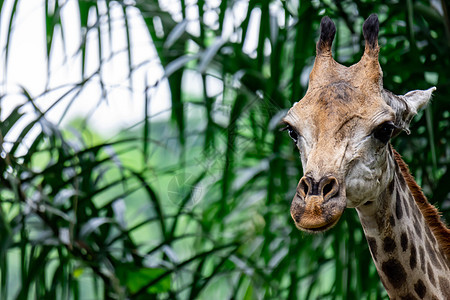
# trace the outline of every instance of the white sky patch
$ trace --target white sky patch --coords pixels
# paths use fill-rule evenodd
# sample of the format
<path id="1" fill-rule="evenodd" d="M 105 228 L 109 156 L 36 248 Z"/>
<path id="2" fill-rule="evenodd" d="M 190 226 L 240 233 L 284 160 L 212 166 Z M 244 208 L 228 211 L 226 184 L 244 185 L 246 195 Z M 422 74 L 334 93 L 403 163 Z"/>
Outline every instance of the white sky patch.
<path id="1" fill-rule="evenodd" d="M 166 80 L 162 80 L 164 72 L 162 68 L 144 22 L 137 9 L 128 6 L 127 13 L 130 36 L 132 64 L 134 69 L 131 89 L 128 77 L 128 60 L 126 36 L 122 6 L 118 5 L 111 7 L 112 29 L 109 37 L 106 15 L 100 18 L 102 57 L 103 61 L 101 75 L 96 75 L 80 90 L 76 86 L 82 79 L 81 68 L 82 56 L 79 50 L 82 35 L 80 31 L 79 13 L 76 1 L 68 0 L 61 10 L 62 29 L 57 27 L 52 44 L 49 76 L 47 76 L 47 65 L 45 23 L 45 0 L 24 0 L 19 2 L 14 22 L 11 42 L 9 46 L 8 69 L 5 77 L 3 65 L 0 75 L 1 93 L 9 95 L 1 100 L 2 111 L 0 116 L 3 120 L 15 106 L 26 101 L 20 94 L 20 87 L 24 87 L 36 101 L 40 109 L 44 111 L 54 104 L 61 95 L 74 88 L 72 93 L 48 112 L 47 119 L 57 125 L 63 115 L 62 127 L 75 117 L 85 117 L 92 114 L 89 123 L 94 129 L 107 136 L 111 136 L 121 129 L 132 125 L 142 120 L 144 116 L 145 90 L 151 97 L 149 115 L 157 115 L 167 118 L 168 114 L 162 113 L 170 109 L 170 96 Z M 98 29 L 92 28 L 87 35 L 84 78 L 88 77 L 98 71 L 99 65 Z M 4 9 L 1 20 L 0 48 L 5 49 L 7 35 L 8 19 L 11 10 Z M 95 24 L 97 18 L 95 10 L 91 10 L 88 21 L 89 26 Z M 102 93 L 100 78 L 107 90 L 107 100 L 101 99 Z M 65 116 L 65 110 L 71 100 L 72 103 Z M 11 7 L 13 1 L 9 0 L 5 5 Z M 43 93 L 49 89 L 55 90 L 50 93 Z"/>
<path id="2" fill-rule="evenodd" d="M 248 27 L 246 36 L 243 38 L 245 39 L 243 47 L 243 51 L 253 58 L 257 57 L 256 56 L 256 50 L 258 46 L 258 40 L 260 27 L 261 11 L 259 8 L 254 8 L 251 13 Z"/>
<path id="3" fill-rule="evenodd" d="M 169 87 L 157 54 L 139 10 L 129 5 L 126 10 L 131 46 L 131 65 L 133 69 L 132 81 L 129 80 L 128 49 L 125 26 L 123 7 L 113 2 L 108 3 L 104 0 L 98 0 L 98 13 L 93 7 L 89 13 L 88 26 L 98 25 L 100 30 L 95 27 L 91 28 L 86 37 L 85 69 L 82 71 L 83 56 L 80 50 L 84 33 L 80 31 L 80 18 L 77 0 L 67 0 L 61 7 L 61 27 L 56 27 L 52 43 L 49 62 L 47 62 L 45 16 L 45 0 L 20 0 L 12 27 L 12 36 L 9 51 L 7 73 L 4 75 L 4 66 L 0 65 L 0 94 L 7 95 L 1 99 L 0 120 L 4 120 L 13 108 L 27 101 L 21 93 L 22 86 L 28 91 L 41 111 L 46 112 L 47 120 L 59 126 L 65 126 L 76 117 L 88 118 L 88 124 L 106 138 L 114 136 L 121 129 L 130 127 L 143 120 L 145 113 L 145 97 L 147 92 L 150 103 L 148 115 L 160 120 L 169 118 L 171 105 Z M 222 39 L 236 41 L 246 38 L 243 51 L 254 56 L 257 47 L 261 12 L 258 8 L 253 10 L 246 37 L 241 37 L 241 25 L 247 13 L 248 1 L 237 1 L 226 11 Z M 7 39 L 8 23 L 14 0 L 5 0 L 0 21 L 0 53 L 4 58 Z M 198 8 L 195 0 L 188 0 L 186 4 L 186 29 L 191 35 L 199 36 L 199 19 Z M 218 9 L 221 2 L 217 0 L 207 0 L 205 6 L 206 11 L 202 21 L 213 29 L 218 27 Z M 202 95 L 202 86 L 199 74 L 189 70 L 185 75 L 185 92 L 191 95 Z M 222 81 L 209 74 L 213 70 L 208 70 L 206 91 L 208 96 L 217 96 L 224 90 Z M 170 12 L 175 21 L 182 21 L 180 0 L 165 0 L 160 2 L 161 8 Z M 7 136 L 11 142 L 19 135 L 23 127 L 19 125 Z M 107 18 L 108 4 L 111 16 L 111 30 L 110 32 Z M 81 87 L 78 83 L 88 78 L 88 83 Z M 159 18 L 154 18 L 154 25 L 162 24 Z M 26 112 L 33 112 L 29 105 L 22 109 Z M 41 128 L 36 127 L 30 137 L 37 134 Z M 156 26 L 157 34 L 161 34 L 162 26 Z M 49 1 L 50 10 L 54 9 L 54 1 Z M 27 120 L 31 120 L 35 116 L 30 113 Z"/>
<path id="4" fill-rule="evenodd" d="M 223 39 L 228 40 L 233 33 L 235 32 L 234 23 L 234 16 L 231 9 L 227 9 L 225 12 L 224 17 L 224 22 L 222 30 L 221 35 Z"/>

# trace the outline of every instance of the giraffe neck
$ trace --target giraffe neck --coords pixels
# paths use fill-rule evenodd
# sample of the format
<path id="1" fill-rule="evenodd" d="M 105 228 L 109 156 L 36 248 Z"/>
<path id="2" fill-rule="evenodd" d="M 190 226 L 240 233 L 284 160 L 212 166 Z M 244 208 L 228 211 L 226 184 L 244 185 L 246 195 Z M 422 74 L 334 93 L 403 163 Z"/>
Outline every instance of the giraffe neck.
<path id="1" fill-rule="evenodd" d="M 442 247 L 442 243 L 440 244 L 416 202 L 408 184 L 397 161 L 400 157 L 394 159 L 394 153 L 390 150 L 388 154 L 388 166 L 386 171 L 392 170 L 392 180 L 385 191 L 374 201 L 357 209 L 375 265 L 382 282 L 386 289 L 391 299 L 450 299 L 450 261 L 446 256 Z"/>

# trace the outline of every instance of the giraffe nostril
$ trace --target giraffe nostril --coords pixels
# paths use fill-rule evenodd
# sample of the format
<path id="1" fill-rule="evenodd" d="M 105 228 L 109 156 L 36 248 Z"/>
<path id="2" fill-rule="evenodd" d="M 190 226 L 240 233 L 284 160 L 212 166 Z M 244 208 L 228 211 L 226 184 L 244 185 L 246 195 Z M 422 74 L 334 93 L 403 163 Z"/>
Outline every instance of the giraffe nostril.
<path id="1" fill-rule="evenodd" d="M 308 189 L 309 191 L 308 186 L 307 184 L 303 184 L 303 188 L 302 186 L 304 194 L 307 195 L 308 193 Z"/>
<path id="2" fill-rule="evenodd" d="M 309 184 L 308 179 L 307 177 L 303 177 L 300 181 L 299 185 L 299 189 L 298 189 L 302 197 L 305 198 L 309 191 Z"/>
<path id="3" fill-rule="evenodd" d="M 333 187 L 333 183 L 329 182 L 331 183 L 326 184 L 323 189 L 323 194 L 324 196 L 328 194 L 330 191 L 331 193 L 331 191 Z"/>
<path id="4" fill-rule="evenodd" d="M 324 176 L 320 181 L 316 182 L 312 177 L 304 176 L 300 181 L 297 189 L 300 197 L 305 199 L 309 196 L 321 196 L 323 199 L 325 201 L 331 198 L 337 194 L 339 190 L 339 186 L 337 181 L 335 177 L 329 176 Z"/>
<path id="5" fill-rule="evenodd" d="M 322 190 L 322 195 L 324 198 L 324 200 L 327 200 L 331 198 L 337 194 L 339 190 L 338 184 L 336 178 L 332 177 L 326 177 L 321 180 L 325 182 L 324 183 Z"/>

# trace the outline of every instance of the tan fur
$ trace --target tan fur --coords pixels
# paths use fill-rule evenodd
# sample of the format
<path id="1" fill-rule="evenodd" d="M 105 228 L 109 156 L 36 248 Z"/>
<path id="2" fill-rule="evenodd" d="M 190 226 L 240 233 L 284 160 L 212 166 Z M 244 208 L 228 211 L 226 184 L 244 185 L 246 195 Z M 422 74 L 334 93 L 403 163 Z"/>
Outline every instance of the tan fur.
<path id="1" fill-rule="evenodd" d="M 413 195 L 415 201 L 423 215 L 432 232 L 436 238 L 440 246 L 444 252 L 447 258 L 450 262 L 450 229 L 447 228 L 445 224 L 441 221 L 440 214 L 437 209 L 433 205 L 429 203 L 426 197 L 423 193 L 419 185 L 415 182 L 414 178 L 411 174 L 407 165 L 402 159 L 400 154 L 393 149 L 395 159 L 410 190 Z"/>

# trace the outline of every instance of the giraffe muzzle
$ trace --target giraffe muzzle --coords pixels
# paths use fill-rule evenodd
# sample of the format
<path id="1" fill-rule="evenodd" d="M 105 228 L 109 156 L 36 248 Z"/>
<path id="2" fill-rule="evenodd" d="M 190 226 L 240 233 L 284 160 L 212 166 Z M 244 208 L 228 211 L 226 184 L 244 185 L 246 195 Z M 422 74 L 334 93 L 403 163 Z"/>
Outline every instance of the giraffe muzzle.
<path id="1" fill-rule="evenodd" d="M 291 215 L 294 220 L 297 227 L 301 230 L 311 232 L 319 232 L 327 230 L 334 226 L 340 218 L 346 206 L 346 202 L 345 191 L 340 185 L 337 179 L 333 176 L 323 176 L 320 180 L 316 181 L 313 177 L 307 176 L 301 177 L 297 190 L 291 205 Z"/>

